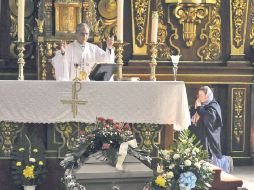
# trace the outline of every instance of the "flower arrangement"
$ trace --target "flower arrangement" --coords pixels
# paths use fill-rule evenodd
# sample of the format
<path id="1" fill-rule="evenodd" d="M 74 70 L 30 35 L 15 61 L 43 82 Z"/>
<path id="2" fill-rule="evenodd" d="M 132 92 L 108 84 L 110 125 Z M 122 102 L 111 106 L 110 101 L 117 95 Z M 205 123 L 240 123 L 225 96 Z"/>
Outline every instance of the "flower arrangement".
<path id="1" fill-rule="evenodd" d="M 12 153 L 12 170 L 13 178 L 16 184 L 20 186 L 32 185 L 36 185 L 41 184 L 42 180 L 45 176 L 46 171 L 45 162 L 45 158 L 43 154 L 42 148 L 37 146 L 32 146 L 30 141 L 28 137 L 25 135 L 26 138 L 28 142 L 28 144 L 24 144 L 16 146 L 14 149 Z"/>
<path id="2" fill-rule="evenodd" d="M 72 151 L 71 156 L 66 155 L 68 156 L 61 162 L 61 166 L 68 167 L 68 164 L 74 162 L 79 159 L 83 160 L 91 154 L 101 151 L 103 155 L 108 161 L 110 164 L 115 166 L 118 158 L 118 151 L 122 143 L 134 139 L 133 134 L 130 126 L 126 123 L 115 122 L 111 119 L 105 119 L 99 116 L 96 120 L 96 124 L 92 130 L 85 130 L 80 132 L 80 137 L 76 141 L 75 146 Z"/>
<path id="3" fill-rule="evenodd" d="M 206 164 L 203 160 L 207 159 L 207 152 L 202 149 L 199 143 L 195 143 L 196 139 L 195 135 L 190 135 L 190 131 L 187 130 L 180 132 L 179 137 L 173 144 L 170 150 L 160 150 L 160 156 L 161 162 L 158 166 L 157 171 L 159 175 L 157 177 L 153 183 L 153 188 L 156 190 L 160 190 L 165 189 L 168 187 L 172 189 L 177 189 L 180 187 L 186 187 L 190 189 L 193 188 L 203 190 L 208 190 L 213 179 L 213 172 Z"/>

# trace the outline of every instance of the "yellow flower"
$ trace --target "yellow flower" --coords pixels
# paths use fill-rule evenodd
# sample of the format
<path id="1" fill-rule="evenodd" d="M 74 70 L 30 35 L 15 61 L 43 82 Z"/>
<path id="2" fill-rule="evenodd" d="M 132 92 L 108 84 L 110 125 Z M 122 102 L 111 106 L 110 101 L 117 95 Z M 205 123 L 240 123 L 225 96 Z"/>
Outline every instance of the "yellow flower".
<path id="1" fill-rule="evenodd" d="M 155 181 L 155 182 L 158 186 L 165 187 L 166 187 L 166 181 L 164 177 L 162 176 L 158 176 Z"/>
<path id="2" fill-rule="evenodd" d="M 43 161 L 39 161 L 39 165 L 44 165 Z"/>
<path id="3" fill-rule="evenodd" d="M 23 164 L 20 162 L 16 162 L 16 166 L 21 166 Z"/>
<path id="4" fill-rule="evenodd" d="M 33 149 L 33 152 L 37 153 L 38 151 L 38 149 Z"/>
<path id="5" fill-rule="evenodd" d="M 20 152 L 23 152 L 25 149 L 22 147 L 18 149 Z"/>
<path id="6" fill-rule="evenodd" d="M 27 167 L 23 170 L 23 174 L 25 178 L 35 179 L 34 178 L 34 166 L 25 166 Z"/>

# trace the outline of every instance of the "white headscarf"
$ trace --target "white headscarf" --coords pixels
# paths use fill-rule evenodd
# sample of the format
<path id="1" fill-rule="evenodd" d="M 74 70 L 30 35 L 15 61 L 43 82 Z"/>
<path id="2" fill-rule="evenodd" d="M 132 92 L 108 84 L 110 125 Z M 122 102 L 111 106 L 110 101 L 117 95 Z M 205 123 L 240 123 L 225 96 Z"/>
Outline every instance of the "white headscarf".
<path id="1" fill-rule="evenodd" d="M 204 90 L 205 93 L 206 91 L 207 100 L 206 101 L 202 103 L 202 105 L 206 105 L 210 103 L 214 98 L 212 90 L 207 86 L 204 86 L 199 89 Z"/>

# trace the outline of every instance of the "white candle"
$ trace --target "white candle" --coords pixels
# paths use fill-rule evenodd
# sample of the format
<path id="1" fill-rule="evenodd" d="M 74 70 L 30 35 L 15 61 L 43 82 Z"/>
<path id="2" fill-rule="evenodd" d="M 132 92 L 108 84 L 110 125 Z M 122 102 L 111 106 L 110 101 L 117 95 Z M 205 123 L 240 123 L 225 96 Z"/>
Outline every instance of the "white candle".
<path id="1" fill-rule="evenodd" d="M 18 0 L 18 41 L 20 42 L 24 42 L 24 21 L 25 5 L 25 0 Z"/>
<path id="2" fill-rule="evenodd" d="M 158 13 L 157 11 L 153 11 L 152 14 L 152 23 L 151 38 L 151 42 L 153 43 L 157 43 L 157 39 L 158 27 Z"/>
<path id="3" fill-rule="evenodd" d="M 118 0 L 117 3 L 117 41 L 122 42 L 123 42 L 123 18 L 124 20 L 123 16 L 124 4 L 124 0 Z"/>

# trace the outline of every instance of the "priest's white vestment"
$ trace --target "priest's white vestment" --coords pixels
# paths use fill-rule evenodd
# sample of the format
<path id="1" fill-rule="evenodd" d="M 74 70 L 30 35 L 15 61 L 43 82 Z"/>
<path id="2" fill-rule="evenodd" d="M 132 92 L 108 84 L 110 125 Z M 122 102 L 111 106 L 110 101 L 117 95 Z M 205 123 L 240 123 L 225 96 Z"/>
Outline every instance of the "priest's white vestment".
<path id="1" fill-rule="evenodd" d="M 55 74 L 56 80 L 65 80 L 67 81 L 72 80 L 76 77 L 76 73 L 74 65 L 79 64 L 78 70 L 77 73 L 77 77 L 79 77 L 80 71 L 81 70 L 85 71 L 88 76 L 96 63 L 114 63 L 115 54 L 113 48 L 111 51 L 107 48 L 106 52 L 100 48 L 96 45 L 86 42 L 87 43 L 81 45 L 78 41 L 75 40 L 75 41 L 69 44 L 68 45 L 65 50 L 65 53 L 66 54 L 62 55 L 60 50 L 56 51 L 56 55 L 55 56 L 52 60 L 52 64 L 55 69 Z"/>

